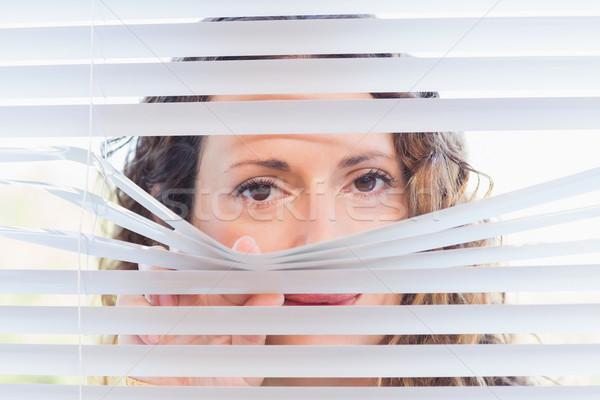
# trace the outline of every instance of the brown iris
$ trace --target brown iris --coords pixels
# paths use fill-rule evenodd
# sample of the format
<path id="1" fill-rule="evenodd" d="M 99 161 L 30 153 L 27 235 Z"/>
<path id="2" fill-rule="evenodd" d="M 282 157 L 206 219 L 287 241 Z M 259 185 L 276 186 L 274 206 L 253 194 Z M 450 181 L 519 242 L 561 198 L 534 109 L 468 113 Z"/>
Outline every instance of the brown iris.
<path id="1" fill-rule="evenodd" d="M 255 187 L 250 190 L 250 196 L 253 200 L 258 201 L 263 201 L 267 199 L 270 195 L 271 193 L 271 186 L 269 185 L 256 185 Z"/>
<path id="2" fill-rule="evenodd" d="M 355 187 L 360 191 L 365 192 L 372 191 L 376 186 L 377 182 L 377 178 L 372 176 L 367 175 L 355 180 Z"/>

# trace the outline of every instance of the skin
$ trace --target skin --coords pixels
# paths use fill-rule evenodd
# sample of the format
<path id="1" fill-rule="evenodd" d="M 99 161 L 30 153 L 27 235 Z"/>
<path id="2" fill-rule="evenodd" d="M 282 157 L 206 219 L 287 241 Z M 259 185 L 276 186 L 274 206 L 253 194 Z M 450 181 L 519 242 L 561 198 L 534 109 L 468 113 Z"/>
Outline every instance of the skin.
<path id="1" fill-rule="evenodd" d="M 406 217 L 406 200 L 403 194 L 399 163 L 394 148 L 391 134 L 333 134 L 329 135 L 276 135 L 212 136 L 205 142 L 197 180 L 193 224 L 221 243 L 240 252 L 257 254 L 278 251 L 328 240 L 395 222 Z M 291 345 L 364 345 L 381 343 L 384 337 L 376 335 L 293 335 L 255 336 L 120 336 L 119 344 L 212 344 Z M 119 296 L 117 305 L 158 306 L 197 305 L 284 306 L 284 294 L 257 294 L 253 295 L 156 296 Z M 373 379 L 229 378 L 147 378 L 143 381 L 164 385 L 210 385 L 345 386 L 366 386 L 375 384 Z M 340 98 L 345 99 L 369 98 L 369 94 L 341 94 L 337 95 L 293 95 L 217 96 L 212 101 Z M 353 306 L 399 304 L 398 294 L 360 294 Z M 159 269 L 151 266 L 140 266 L 140 269 Z"/>

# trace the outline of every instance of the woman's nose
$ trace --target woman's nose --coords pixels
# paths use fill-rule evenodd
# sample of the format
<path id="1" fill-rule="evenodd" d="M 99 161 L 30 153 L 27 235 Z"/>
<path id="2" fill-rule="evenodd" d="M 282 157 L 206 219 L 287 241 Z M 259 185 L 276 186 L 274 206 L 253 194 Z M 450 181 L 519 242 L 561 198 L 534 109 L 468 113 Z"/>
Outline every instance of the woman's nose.
<path id="1" fill-rule="evenodd" d="M 336 204 L 335 197 L 329 194 L 313 196 L 307 196 L 300 202 L 296 208 L 296 212 L 289 227 L 291 229 L 294 240 L 293 246 L 298 246 L 321 242 L 349 234 L 353 232 L 352 225 L 344 215 L 343 210 L 340 210 L 339 204 Z"/>

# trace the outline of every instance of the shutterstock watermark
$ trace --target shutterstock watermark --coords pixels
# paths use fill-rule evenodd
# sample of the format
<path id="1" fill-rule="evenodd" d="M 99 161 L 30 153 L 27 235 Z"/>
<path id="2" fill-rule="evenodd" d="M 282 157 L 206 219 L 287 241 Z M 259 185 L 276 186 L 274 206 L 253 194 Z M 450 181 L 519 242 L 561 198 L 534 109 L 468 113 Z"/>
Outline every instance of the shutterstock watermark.
<path id="1" fill-rule="evenodd" d="M 409 205 L 411 201 L 421 204 L 432 203 L 432 189 L 422 188 L 411 196 L 402 188 L 388 188 L 380 193 L 360 192 L 356 190 L 348 193 L 335 191 L 328 187 L 323 179 L 315 179 L 309 187 L 278 198 L 260 201 L 233 195 L 230 189 L 216 189 L 200 187 L 187 189 L 179 188 L 165 190 L 158 200 L 173 210 L 183 218 L 187 218 L 193 213 L 193 220 L 204 221 L 216 220 L 221 221 L 235 221 L 241 218 L 263 221 L 284 221 L 290 219 L 301 221 L 314 221 L 324 219 L 331 221 L 342 220 L 394 222 L 410 217 Z M 433 220 L 437 219 L 436 213 L 432 213 Z"/>

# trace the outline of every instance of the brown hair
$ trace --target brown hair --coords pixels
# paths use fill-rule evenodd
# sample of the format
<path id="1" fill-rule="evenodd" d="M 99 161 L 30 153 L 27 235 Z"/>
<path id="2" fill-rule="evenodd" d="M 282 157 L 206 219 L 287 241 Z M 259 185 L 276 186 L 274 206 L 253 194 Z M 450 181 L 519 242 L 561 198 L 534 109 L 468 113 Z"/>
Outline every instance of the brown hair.
<path id="1" fill-rule="evenodd" d="M 393 140 L 401 168 L 402 180 L 405 184 L 410 217 L 432 212 L 472 200 L 476 195 L 480 177 L 489 178 L 489 187 L 485 196 L 491 191 L 492 183 L 488 176 L 477 171 L 469 165 L 463 135 L 455 132 L 432 132 L 428 133 L 393 133 Z M 176 190 L 194 188 L 200 160 L 206 136 L 168 136 L 164 137 L 138 137 L 132 156 L 125 166 L 125 174 L 143 189 L 183 217 L 190 220 L 193 203 L 193 190 Z M 467 377 L 447 378 L 379 378 L 378 386 L 424 386 L 507 385 L 526 382 L 513 378 L 496 377 L 474 378 Z M 444 304 L 485 304 L 504 301 L 502 296 L 486 293 L 425 293 L 425 294 L 399 294 L 399 303 L 403 305 Z M 502 335 L 392 335 L 385 338 L 387 344 L 474 344 L 501 343 L 507 341 Z M 188 57 L 178 59 L 174 61 L 224 61 L 232 59 L 242 59 L 356 57 L 403 57 L 403 54 L 360 54 L 356 55 L 318 55 L 239 57 Z M 160 96 L 146 98 L 145 102 L 153 103 L 210 101 L 210 95 L 195 96 Z M 157 244 L 133 231 L 119 229 L 114 237 L 121 240 L 147 245 Z M 148 218 L 152 218 L 151 214 L 132 199 L 117 190 L 118 201 L 121 205 Z M 375 98 L 426 98 L 437 97 L 437 93 L 431 92 L 414 93 L 370 93 Z M 304 18 L 314 17 L 255 17 L 249 18 L 219 18 L 211 21 Z M 104 268 L 125 269 L 137 269 L 137 265 L 123 262 L 111 265 L 104 264 Z M 472 175 L 477 177 L 478 183 L 474 193 L 467 194 L 467 185 Z M 491 241 L 478 241 L 455 246 L 449 248 L 485 246 Z M 103 303 L 114 306 L 114 296 L 104 296 Z"/>
<path id="2" fill-rule="evenodd" d="M 474 195 L 467 196 L 466 189 L 471 173 L 477 173 L 467 162 L 462 134 L 454 133 L 410 133 L 394 134 L 394 144 L 400 161 L 410 216 L 415 216 L 450 207 L 471 199 Z M 190 220 L 193 201 L 193 190 L 178 191 L 174 189 L 194 187 L 205 136 L 141 137 L 137 141 L 133 157 L 125 168 L 126 175 L 141 187 L 183 217 Z M 502 301 L 501 296 L 485 293 L 421 293 L 399 295 L 399 303 L 403 305 L 446 304 L 485 304 Z M 385 338 L 387 344 L 455 344 L 500 343 L 506 341 L 503 337 L 492 335 L 394 335 Z M 385 378 L 378 381 L 379 386 L 398 386 L 499 385 L 511 384 L 515 379 L 502 378 Z M 132 231 L 120 229 L 114 237 L 118 239 L 139 244 L 152 245 L 156 243 Z M 150 213 L 129 197 L 119 191 L 118 199 L 121 205 L 148 218 L 153 218 Z M 138 269 L 136 264 L 121 262 L 112 267 L 118 269 Z M 449 248 L 480 246 L 487 245 L 487 240 L 454 246 Z M 107 305 L 114 305 L 114 296 L 106 296 L 103 301 Z"/>

